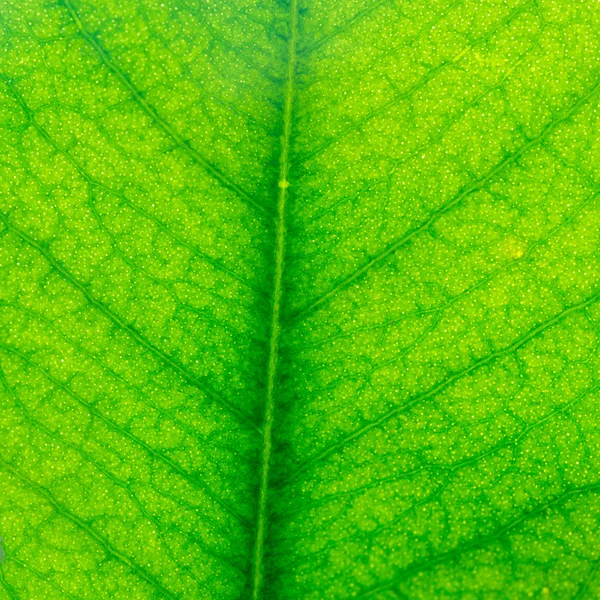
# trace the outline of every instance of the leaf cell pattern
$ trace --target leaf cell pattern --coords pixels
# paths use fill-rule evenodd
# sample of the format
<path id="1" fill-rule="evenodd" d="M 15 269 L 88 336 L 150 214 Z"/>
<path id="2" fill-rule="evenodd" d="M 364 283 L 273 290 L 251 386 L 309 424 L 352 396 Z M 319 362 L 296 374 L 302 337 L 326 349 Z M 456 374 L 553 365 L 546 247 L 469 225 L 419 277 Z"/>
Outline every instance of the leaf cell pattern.
<path id="1" fill-rule="evenodd" d="M 589 599 L 600 597 L 600 207 L 599 184 L 600 4 L 587 0 L 269 0 L 4 0 L 0 5 L 0 437 L 0 599 L 340 600 Z"/>

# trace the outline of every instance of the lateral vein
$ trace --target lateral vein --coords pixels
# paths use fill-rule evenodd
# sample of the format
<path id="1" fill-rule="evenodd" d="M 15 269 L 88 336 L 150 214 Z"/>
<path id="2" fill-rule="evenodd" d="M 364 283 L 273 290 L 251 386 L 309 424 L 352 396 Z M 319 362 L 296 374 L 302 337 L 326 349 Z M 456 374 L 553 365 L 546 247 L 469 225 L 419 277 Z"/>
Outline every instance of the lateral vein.
<path id="1" fill-rule="evenodd" d="M 263 596 L 265 546 L 268 524 L 269 498 L 269 474 L 273 443 L 272 437 L 275 413 L 279 355 L 279 347 L 281 331 L 282 284 L 285 258 L 286 228 L 286 203 L 289 189 L 290 151 L 296 63 L 297 58 L 298 10 L 297 0 L 291 0 L 290 6 L 287 75 L 284 100 L 283 123 L 279 161 L 279 171 L 276 216 L 276 230 L 271 318 L 266 382 L 267 387 L 263 421 L 263 438 L 258 506 L 252 563 L 251 596 L 252 600 L 260 600 Z"/>
<path id="2" fill-rule="evenodd" d="M 166 134 L 198 164 L 202 165 L 209 174 L 224 187 L 232 191 L 243 201 L 252 207 L 257 213 L 266 214 L 265 208 L 255 201 L 253 197 L 228 177 L 222 170 L 201 154 L 170 125 L 145 98 L 143 93 L 137 89 L 129 77 L 113 62 L 105 49 L 85 26 L 71 0 L 62 0 L 63 4 L 80 32 L 81 37 L 87 41 L 97 53 L 102 62 L 128 90 L 139 105 L 154 122 Z"/>
<path id="3" fill-rule="evenodd" d="M 49 251 L 47 247 L 13 224 L 5 213 L 0 212 L 0 221 L 6 229 L 38 252 L 56 273 L 73 288 L 83 295 L 90 305 L 104 316 L 123 332 L 138 343 L 142 347 L 165 365 L 175 372 L 190 385 L 204 392 L 210 399 L 224 407 L 241 423 L 258 432 L 258 428 L 251 415 L 244 410 L 236 406 L 193 373 L 186 367 L 150 341 L 136 328 L 116 313 L 106 304 L 94 296 L 90 290 L 90 286 L 80 281 Z"/>

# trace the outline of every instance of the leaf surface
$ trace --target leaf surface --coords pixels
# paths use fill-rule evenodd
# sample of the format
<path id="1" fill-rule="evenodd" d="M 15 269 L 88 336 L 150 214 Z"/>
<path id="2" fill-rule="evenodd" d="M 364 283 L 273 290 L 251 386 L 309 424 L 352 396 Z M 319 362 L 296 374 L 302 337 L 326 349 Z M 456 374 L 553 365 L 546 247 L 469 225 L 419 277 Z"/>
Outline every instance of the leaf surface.
<path id="1" fill-rule="evenodd" d="M 586 0 L 229 0 L 217 3 L 186 0 L 3 0 L 0 4 L 0 530 L 0 599 L 5 600 L 124 599 L 249 600 L 600 598 L 599 360 L 600 326 L 599 186 L 600 4 Z"/>

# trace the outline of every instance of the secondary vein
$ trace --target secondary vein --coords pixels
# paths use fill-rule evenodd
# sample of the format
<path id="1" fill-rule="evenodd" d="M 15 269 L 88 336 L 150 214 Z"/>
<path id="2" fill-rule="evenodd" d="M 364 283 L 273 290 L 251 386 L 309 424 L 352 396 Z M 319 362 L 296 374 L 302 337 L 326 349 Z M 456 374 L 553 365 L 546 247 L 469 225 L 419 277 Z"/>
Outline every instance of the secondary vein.
<path id="1" fill-rule="evenodd" d="M 255 201 L 253 197 L 232 180 L 216 165 L 198 151 L 168 123 L 146 99 L 145 94 L 136 87 L 129 76 L 117 66 L 106 50 L 86 26 L 82 20 L 75 6 L 71 0 L 61 0 L 78 29 L 82 38 L 87 41 L 96 52 L 102 62 L 126 88 L 138 104 L 159 128 L 167 135 L 198 164 L 202 165 L 209 174 L 224 187 L 232 191 L 241 199 L 262 215 L 266 213 L 265 208 Z"/>
<path id="2" fill-rule="evenodd" d="M 263 423 L 263 440 L 257 517 L 252 566 L 251 595 L 252 600 L 258 600 L 262 597 L 264 578 L 264 555 L 268 524 L 269 500 L 269 473 L 273 447 L 272 437 L 274 422 L 278 373 L 279 349 L 281 330 L 282 285 L 284 269 L 286 236 L 286 204 L 289 186 L 290 148 L 297 50 L 298 22 L 298 11 L 297 0 L 291 0 L 290 8 L 287 71 L 283 115 L 283 130 L 281 139 L 276 217 L 276 232 L 272 297 L 272 307 L 267 368 L 267 387 Z"/>

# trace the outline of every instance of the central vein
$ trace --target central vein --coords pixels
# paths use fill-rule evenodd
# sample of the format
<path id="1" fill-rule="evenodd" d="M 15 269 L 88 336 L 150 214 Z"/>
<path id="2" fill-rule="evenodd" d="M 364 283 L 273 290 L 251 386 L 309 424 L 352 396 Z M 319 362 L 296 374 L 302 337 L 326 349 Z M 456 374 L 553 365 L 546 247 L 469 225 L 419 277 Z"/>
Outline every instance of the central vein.
<path id="1" fill-rule="evenodd" d="M 257 521 L 252 566 L 251 600 L 260 600 L 262 597 L 264 577 L 264 554 L 268 525 L 269 501 L 269 473 L 273 444 L 272 436 L 274 423 L 281 326 L 282 284 L 285 255 L 286 224 L 285 218 L 289 184 L 288 177 L 290 164 L 289 160 L 294 92 L 294 82 L 296 67 L 296 46 L 298 30 L 298 17 L 297 0 L 291 0 L 290 9 L 287 71 L 283 115 L 283 127 L 279 160 L 279 171 L 276 216 L 276 231 L 272 301 L 267 373 L 267 390 L 263 423 L 263 439 Z"/>

